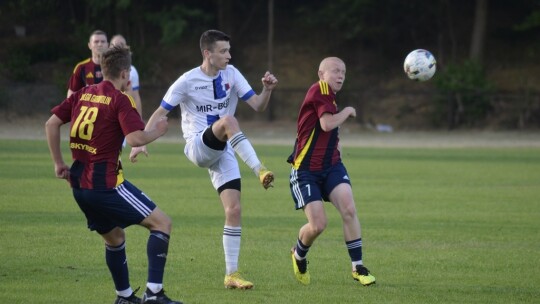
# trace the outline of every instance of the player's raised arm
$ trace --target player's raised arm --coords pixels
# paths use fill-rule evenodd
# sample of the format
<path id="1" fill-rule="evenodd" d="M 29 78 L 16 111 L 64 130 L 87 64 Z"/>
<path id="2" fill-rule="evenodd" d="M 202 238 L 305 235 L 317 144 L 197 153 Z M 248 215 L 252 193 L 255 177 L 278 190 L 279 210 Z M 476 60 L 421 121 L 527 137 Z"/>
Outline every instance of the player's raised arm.
<path id="1" fill-rule="evenodd" d="M 320 118 L 320 124 L 323 131 L 328 132 L 334 129 L 342 124 L 350 117 L 356 117 L 356 110 L 352 107 L 344 107 L 344 109 L 338 113 L 334 114 L 327 113 L 323 114 Z"/>
<path id="2" fill-rule="evenodd" d="M 131 133 L 126 136 L 127 143 L 133 147 L 138 147 L 143 146 L 155 140 L 166 133 L 168 124 L 166 116 L 161 116 L 155 123 L 153 128 L 145 128 L 145 130 L 139 130 Z"/>
<path id="3" fill-rule="evenodd" d="M 145 127 L 145 131 L 138 131 L 141 132 L 152 132 L 157 130 L 159 131 L 162 126 L 159 126 L 165 122 L 165 127 L 164 132 L 154 139 L 145 143 L 132 145 L 129 140 L 129 134 L 126 139 L 132 148 L 129 157 L 130 161 L 134 163 L 138 160 L 136 159 L 138 154 L 143 153 L 148 157 L 148 153 L 145 145 L 151 142 L 166 133 L 167 127 L 167 115 L 169 112 L 168 110 L 160 106 L 159 106 L 152 115 L 149 120 Z M 134 136 L 140 136 L 135 134 L 134 134 Z M 138 133 L 134 132 L 132 133 Z"/>
<path id="4" fill-rule="evenodd" d="M 272 90 L 277 86 L 278 82 L 277 78 L 272 74 L 268 70 L 261 80 L 263 85 L 263 89 L 259 95 L 254 95 L 246 102 L 257 112 L 264 111 L 266 108 L 269 102 Z"/>

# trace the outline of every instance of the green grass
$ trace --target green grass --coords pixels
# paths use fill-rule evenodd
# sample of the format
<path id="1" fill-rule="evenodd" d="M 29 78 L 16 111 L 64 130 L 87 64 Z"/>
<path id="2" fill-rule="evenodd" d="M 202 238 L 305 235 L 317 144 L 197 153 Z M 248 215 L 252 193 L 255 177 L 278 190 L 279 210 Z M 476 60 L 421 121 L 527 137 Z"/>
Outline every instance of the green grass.
<path id="1" fill-rule="evenodd" d="M 209 180 L 206 170 L 195 167 L 184 157 L 181 144 L 157 143 L 149 146 L 150 156 L 136 164 L 124 163 L 126 177 L 143 190 L 172 218 L 174 223 L 164 284 L 169 296 L 191 303 L 535 303 L 540 296 L 540 148 L 455 148 L 451 149 L 345 148 L 344 159 L 353 183 L 353 189 L 363 230 L 364 262 L 378 279 L 375 287 L 361 287 L 350 278 L 350 264 L 342 237 L 341 223 L 337 212 L 327 204 L 328 228 L 311 249 L 309 257 L 312 282 L 310 286 L 302 286 L 294 280 L 288 251 L 295 241 L 298 229 L 305 221 L 303 213 L 294 209 L 288 186 L 289 166 L 285 162 L 291 148 L 279 146 L 256 146 L 260 157 L 276 174 L 275 188 L 265 191 L 243 164 L 243 234 L 240 267 L 245 277 L 255 282 L 255 289 L 248 291 L 225 290 L 222 285 L 224 266 L 221 238 L 223 223 L 223 210 Z M 113 303 L 114 288 L 104 261 L 104 247 L 99 236 L 87 230 L 85 220 L 73 199 L 67 183 L 55 177 L 45 141 L 0 140 L 0 295 L 2 303 Z M 127 246 L 132 287 L 144 287 L 146 276 L 146 229 L 131 226 L 127 231 Z"/>

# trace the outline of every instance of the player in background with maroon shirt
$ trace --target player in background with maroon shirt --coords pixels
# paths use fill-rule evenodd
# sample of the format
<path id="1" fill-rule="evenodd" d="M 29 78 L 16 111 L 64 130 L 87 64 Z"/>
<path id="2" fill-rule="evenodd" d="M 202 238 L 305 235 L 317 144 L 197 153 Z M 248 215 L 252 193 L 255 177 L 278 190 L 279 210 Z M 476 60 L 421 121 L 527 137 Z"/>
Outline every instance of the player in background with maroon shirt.
<path id="1" fill-rule="evenodd" d="M 297 137 L 293 153 L 287 161 L 292 164 L 290 179 L 290 186 L 296 209 L 303 209 L 308 221 L 300 229 L 297 241 L 291 252 L 294 273 L 297 280 L 306 285 L 310 283 L 310 275 L 307 269 L 306 255 L 316 239 L 326 228 L 327 222 L 323 201 L 327 201 L 334 205 L 342 217 L 345 244 L 348 250 L 352 265 L 352 277 L 365 286 L 375 283 L 375 278 L 363 264 L 362 257 L 362 244 L 360 223 L 357 214 L 349 177 L 340 157 L 338 129 L 349 117 L 356 117 L 356 110 L 351 107 L 346 107 L 340 112 L 335 101 L 336 93 L 340 91 L 344 82 L 346 70 L 345 63 L 337 57 L 327 57 L 320 64 L 318 74 L 320 80 L 309 89 L 300 109 L 297 125 Z"/>
<path id="2" fill-rule="evenodd" d="M 45 125 L 46 134 L 50 152 L 54 163 L 56 177 L 69 180 L 75 200 L 86 217 L 89 229 L 94 230 L 102 236 L 105 242 L 105 257 L 115 285 L 117 296 L 115 304 L 145 303 L 172 304 L 181 303 L 168 299 L 163 290 L 163 278 L 172 224 L 168 216 L 156 206 L 154 202 L 140 190 L 124 179 L 120 157 L 124 136 L 130 146 L 140 146 L 150 143 L 167 132 L 167 117 L 160 118 L 153 129 L 145 131 L 145 125 L 141 118 L 131 97 L 123 92 L 128 86 L 131 62 L 129 49 L 115 47 L 104 53 L 101 62 L 105 80 L 96 85 L 85 87 L 73 93 L 59 105 L 53 108 L 51 116 Z M 145 227 L 151 232 L 147 243 L 148 265 L 148 278 L 146 291 L 142 300 L 136 296 L 130 285 L 125 246 L 125 235 L 124 228 L 137 224 Z M 70 122 L 70 145 L 73 161 L 71 168 L 64 163 L 60 145 L 61 125 Z"/>
<path id="3" fill-rule="evenodd" d="M 67 97 L 68 97 L 75 92 L 86 86 L 100 83 L 103 79 L 100 63 L 102 54 L 108 49 L 108 42 L 106 32 L 99 30 L 95 30 L 90 36 L 88 44 L 88 48 L 91 50 L 91 57 L 80 62 L 76 65 L 69 80 L 68 85 Z"/>

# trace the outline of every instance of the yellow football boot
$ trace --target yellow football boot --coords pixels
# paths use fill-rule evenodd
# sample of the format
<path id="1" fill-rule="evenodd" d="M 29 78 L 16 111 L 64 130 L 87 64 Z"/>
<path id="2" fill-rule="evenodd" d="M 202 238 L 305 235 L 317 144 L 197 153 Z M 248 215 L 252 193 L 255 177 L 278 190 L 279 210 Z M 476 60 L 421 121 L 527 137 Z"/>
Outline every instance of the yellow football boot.
<path id="1" fill-rule="evenodd" d="M 301 283 L 305 285 L 309 285 L 310 283 L 310 275 L 308 271 L 307 270 L 307 259 L 300 260 L 300 261 L 296 259 L 294 254 L 295 250 L 294 246 L 291 250 L 291 254 L 293 267 L 294 274 L 296 279 Z"/>
<path id="2" fill-rule="evenodd" d="M 354 280 L 359 281 L 362 285 L 367 286 L 374 284 L 376 280 L 374 276 L 370 274 L 369 270 L 364 266 L 362 265 L 356 265 L 356 270 L 352 272 L 352 276 Z"/>
<path id="3" fill-rule="evenodd" d="M 233 273 L 225 276 L 224 283 L 225 288 L 232 289 L 250 289 L 254 287 L 253 283 L 243 279 L 238 271 Z"/>

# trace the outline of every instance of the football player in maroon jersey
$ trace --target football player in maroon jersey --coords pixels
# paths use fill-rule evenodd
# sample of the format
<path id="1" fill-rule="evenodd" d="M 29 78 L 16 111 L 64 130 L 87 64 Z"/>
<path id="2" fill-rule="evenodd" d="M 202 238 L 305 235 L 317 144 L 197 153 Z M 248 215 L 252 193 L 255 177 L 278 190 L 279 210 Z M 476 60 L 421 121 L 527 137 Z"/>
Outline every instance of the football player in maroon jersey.
<path id="1" fill-rule="evenodd" d="M 88 228 L 100 234 L 105 242 L 105 258 L 114 282 L 117 295 L 115 304 L 146 303 L 154 303 L 179 304 L 166 296 L 163 289 L 163 278 L 172 224 L 170 218 L 144 193 L 124 178 L 120 157 L 124 136 L 130 146 L 139 146 L 147 144 L 162 136 L 168 130 L 166 117 L 159 119 L 152 129 L 144 130 L 145 126 L 130 95 L 123 93 L 128 85 L 131 63 L 131 56 L 128 48 L 114 47 L 104 53 L 101 62 L 104 78 L 99 84 L 85 87 L 77 91 L 51 110 L 52 114 L 45 126 L 49 148 L 54 164 L 56 177 L 69 180 L 75 200 L 86 217 Z M 125 228 L 131 225 L 142 225 L 151 232 L 147 243 L 148 267 L 148 279 L 143 300 L 136 296 L 130 285 L 125 246 Z M 61 125 L 70 122 L 70 146 L 73 163 L 70 168 L 64 163 L 60 145 Z"/>
<path id="2" fill-rule="evenodd" d="M 338 211 L 342 218 L 345 244 L 352 262 L 352 277 L 363 285 L 370 285 L 375 283 L 375 278 L 362 263 L 362 248 L 361 229 L 353 197 L 349 176 L 341 160 L 338 131 L 340 126 L 350 117 L 356 117 L 356 110 L 352 107 L 346 107 L 339 112 L 335 94 L 340 91 L 344 83 L 346 71 L 345 63 L 337 57 L 328 57 L 321 61 L 318 72 L 319 80 L 310 87 L 300 108 L 297 126 L 297 136 L 293 152 L 287 161 L 292 164 L 290 179 L 290 186 L 296 209 L 302 209 L 307 218 L 308 222 L 300 228 L 297 241 L 291 252 L 294 273 L 297 280 L 306 285 L 310 283 L 310 277 L 307 267 L 306 255 L 316 239 L 326 228 L 327 220 L 323 205 L 324 201 L 330 202 Z"/>

